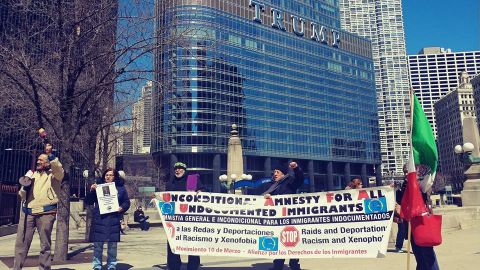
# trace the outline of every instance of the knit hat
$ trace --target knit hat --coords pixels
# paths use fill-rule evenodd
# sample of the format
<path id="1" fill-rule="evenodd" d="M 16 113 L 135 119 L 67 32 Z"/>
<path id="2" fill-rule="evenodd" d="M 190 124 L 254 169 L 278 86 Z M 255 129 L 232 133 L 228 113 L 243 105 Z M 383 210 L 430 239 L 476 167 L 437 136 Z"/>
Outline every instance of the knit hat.
<path id="1" fill-rule="evenodd" d="M 187 168 L 186 164 L 181 162 L 176 162 L 174 166 L 174 169 L 182 169 L 186 170 Z"/>
<path id="2" fill-rule="evenodd" d="M 273 171 L 277 170 L 281 171 L 284 175 L 288 174 L 288 167 L 281 164 L 279 164 L 273 167 Z"/>

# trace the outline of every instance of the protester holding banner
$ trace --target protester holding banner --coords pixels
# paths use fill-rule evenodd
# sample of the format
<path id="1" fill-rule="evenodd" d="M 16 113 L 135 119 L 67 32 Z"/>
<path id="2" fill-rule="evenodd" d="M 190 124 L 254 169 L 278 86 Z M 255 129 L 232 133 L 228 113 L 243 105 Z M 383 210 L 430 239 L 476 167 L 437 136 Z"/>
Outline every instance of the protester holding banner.
<path id="1" fill-rule="evenodd" d="M 301 169 L 296 162 L 291 162 L 288 169 L 286 166 L 279 165 L 274 167 L 272 181 L 268 182 L 263 185 L 259 187 L 265 197 L 268 198 L 273 195 L 296 194 L 299 187 L 300 188 L 304 181 L 304 177 L 303 173 Z M 275 259 L 273 262 L 273 268 L 270 270 L 282 270 L 284 266 L 285 259 Z M 289 265 L 292 270 L 301 270 L 299 262 L 299 259 L 289 259 Z M 294 170 L 294 177 L 288 173 L 289 168 Z"/>
<path id="2" fill-rule="evenodd" d="M 187 168 L 186 164 L 181 162 L 177 162 L 174 166 L 174 176 L 172 180 L 166 184 L 166 191 L 195 191 L 197 192 L 203 189 L 197 175 L 187 175 L 186 172 Z M 182 263 L 180 255 L 173 253 L 171 249 L 170 245 L 167 241 L 167 265 L 169 270 L 180 270 Z M 190 255 L 189 254 L 188 259 L 187 270 L 198 270 L 200 263 L 200 256 Z"/>
<path id="3" fill-rule="evenodd" d="M 90 190 L 85 199 L 85 203 L 91 205 L 95 205 L 93 212 L 93 218 L 89 238 L 90 242 L 93 242 L 94 246 L 93 261 L 92 260 L 94 270 L 102 269 L 102 256 L 104 243 L 107 242 L 107 270 L 115 270 L 117 263 L 117 244 L 120 240 L 120 222 L 124 213 L 130 208 L 130 201 L 125 187 L 124 186 L 124 181 L 116 170 L 109 168 L 103 174 L 102 178 L 97 183 L 92 185 Z M 118 203 L 120 207 L 117 212 L 115 212 L 104 214 L 100 214 L 96 190 L 98 184 L 109 183 L 114 182 L 118 193 Z"/>
<path id="4" fill-rule="evenodd" d="M 56 217 L 58 198 L 61 183 L 64 176 L 64 171 L 61 163 L 52 153 L 52 145 L 49 143 L 45 143 L 45 153 L 38 155 L 34 173 L 31 169 L 26 175 L 20 178 L 19 182 L 23 185 L 19 192 L 22 203 L 22 209 L 18 226 L 15 248 L 15 256 L 13 269 L 22 269 L 28 254 L 35 230 L 37 230 L 40 240 L 39 269 L 50 269 L 51 263 L 51 235 Z"/>

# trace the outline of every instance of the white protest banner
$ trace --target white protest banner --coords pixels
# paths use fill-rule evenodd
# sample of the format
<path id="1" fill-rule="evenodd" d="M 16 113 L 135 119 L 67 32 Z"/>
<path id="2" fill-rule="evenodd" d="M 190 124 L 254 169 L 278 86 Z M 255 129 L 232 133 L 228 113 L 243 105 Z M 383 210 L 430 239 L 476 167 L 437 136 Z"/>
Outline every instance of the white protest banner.
<path id="1" fill-rule="evenodd" d="M 118 192 L 117 190 L 114 182 L 109 183 L 101 184 L 97 185 L 96 192 L 100 214 L 104 214 L 113 212 L 117 212 L 119 208 L 118 197 Z"/>
<path id="2" fill-rule="evenodd" d="M 391 187 L 346 190 L 329 192 L 273 196 L 268 199 L 258 196 L 196 192 L 157 192 L 156 205 L 173 252 L 179 254 L 218 256 L 288 258 L 372 258 L 385 256 L 392 223 L 394 206 L 394 193 Z"/>

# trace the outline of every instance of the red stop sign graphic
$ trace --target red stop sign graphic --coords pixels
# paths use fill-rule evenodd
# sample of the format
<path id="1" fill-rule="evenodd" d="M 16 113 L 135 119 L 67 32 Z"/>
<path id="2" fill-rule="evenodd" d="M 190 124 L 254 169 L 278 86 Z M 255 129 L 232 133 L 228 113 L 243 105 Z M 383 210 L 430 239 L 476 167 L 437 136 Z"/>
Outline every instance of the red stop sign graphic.
<path id="1" fill-rule="evenodd" d="M 293 226 L 286 226 L 282 231 L 280 234 L 280 242 L 286 247 L 294 247 L 299 243 L 300 239 L 300 232 Z"/>

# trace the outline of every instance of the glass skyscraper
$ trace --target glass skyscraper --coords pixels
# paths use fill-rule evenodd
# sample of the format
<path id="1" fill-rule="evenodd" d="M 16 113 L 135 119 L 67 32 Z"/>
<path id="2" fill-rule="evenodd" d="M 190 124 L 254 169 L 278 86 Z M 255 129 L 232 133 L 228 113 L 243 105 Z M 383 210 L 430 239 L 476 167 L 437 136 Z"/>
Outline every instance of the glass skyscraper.
<path id="1" fill-rule="evenodd" d="M 375 72 L 375 79 L 377 94 L 378 113 L 382 163 L 382 171 L 384 175 L 397 176 L 403 177 L 403 166 L 407 161 L 409 153 L 409 82 L 402 9 L 402 0 L 339 0 L 341 23 L 342 29 L 359 35 L 372 41 L 372 50 Z"/>
<path id="2" fill-rule="evenodd" d="M 280 0 L 257 1 L 249 0 L 168 0 L 156 2 L 158 43 L 155 59 L 156 77 L 153 94 L 152 153 L 161 170 L 169 171 L 176 160 L 182 161 L 201 175 L 201 180 L 210 190 L 219 191 L 218 176 L 226 172 L 226 153 L 231 124 L 238 124 L 244 153 L 245 172 L 253 175 L 254 179 L 269 176 L 274 165 L 294 160 L 302 166 L 311 185 L 302 188 L 311 191 L 340 189 L 354 176 L 362 177 L 366 185 L 369 177 L 378 176 L 381 162 L 374 73 L 370 41 L 340 29 L 339 9 L 337 0 L 312 0 L 308 1 Z"/>

